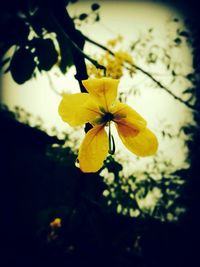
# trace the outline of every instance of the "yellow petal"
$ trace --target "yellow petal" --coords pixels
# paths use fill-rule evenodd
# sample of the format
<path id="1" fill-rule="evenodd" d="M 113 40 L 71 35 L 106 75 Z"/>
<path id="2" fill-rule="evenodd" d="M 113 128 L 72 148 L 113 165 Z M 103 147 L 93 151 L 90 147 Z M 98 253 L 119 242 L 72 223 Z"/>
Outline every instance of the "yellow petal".
<path id="1" fill-rule="evenodd" d="M 94 104 L 92 104 L 91 98 L 88 93 L 79 93 L 75 94 L 65 94 L 62 99 L 60 103 L 58 111 L 60 116 L 61 116 L 62 120 L 66 122 L 72 126 L 78 126 L 83 124 L 87 122 L 92 122 L 97 117 L 99 117 L 99 113 L 100 114 Z"/>
<path id="2" fill-rule="evenodd" d="M 103 166 L 103 162 L 105 159 L 107 155 L 109 147 L 108 141 L 108 137 L 106 133 L 106 132 L 102 126 L 96 126 L 89 131 L 88 131 L 80 147 L 79 151 L 78 160 L 79 158 L 80 169 L 84 172 L 96 172 Z"/>
<path id="3" fill-rule="evenodd" d="M 137 155 L 143 157 L 152 155 L 156 153 L 158 146 L 158 142 L 156 136 L 147 128 L 142 129 L 144 130 L 137 130 L 131 125 L 126 125 L 118 123 L 116 126 L 120 137 L 125 146 L 132 152 Z"/>
<path id="4" fill-rule="evenodd" d="M 130 124 L 135 128 L 140 130 L 145 128 L 147 124 L 146 120 L 132 108 L 126 104 L 125 104 L 118 102 L 117 102 L 112 112 L 114 116 L 114 121 L 118 123 L 119 122 L 121 123 L 119 124 L 130 125 Z"/>
<path id="5" fill-rule="evenodd" d="M 109 111 L 109 110 L 112 105 L 116 100 L 117 94 L 117 89 L 119 82 L 119 80 L 108 78 L 101 78 L 99 79 L 93 79 L 83 80 L 82 82 L 84 86 L 89 93 L 95 100 L 98 104 L 98 106 L 102 107 L 106 110 L 104 111 Z"/>

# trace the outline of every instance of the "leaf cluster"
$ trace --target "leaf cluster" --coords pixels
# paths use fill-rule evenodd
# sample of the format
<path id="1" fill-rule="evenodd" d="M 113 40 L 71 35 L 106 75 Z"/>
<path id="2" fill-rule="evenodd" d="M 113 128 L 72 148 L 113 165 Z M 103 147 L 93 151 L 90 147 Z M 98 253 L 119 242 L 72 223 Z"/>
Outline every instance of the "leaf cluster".
<path id="1" fill-rule="evenodd" d="M 4 72 L 10 71 L 13 78 L 19 85 L 27 81 L 36 74 L 36 70 L 40 71 L 49 71 L 56 64 L 64 74 L 73 63 L 70 45 L 63 33 L 54 20 L 52 13 L 52 7 L 50 3 L 42 3 L 35 1 L 28 1 L 29 5 L 25 2 L 22 1 L 22 5 L 14 5 L 11 10 L 5 6 L 4 15 L 0 20 L 0 29 L 1 49 L 0 58 L 1 62 L 0 67 L 4 67 Z M 10 48 L 12 48 L 5 59 L 4 55 Z M 71 1 L 64 1 L 65 6 Z M 64 4 L 60 0 L 59 5 Z"/>

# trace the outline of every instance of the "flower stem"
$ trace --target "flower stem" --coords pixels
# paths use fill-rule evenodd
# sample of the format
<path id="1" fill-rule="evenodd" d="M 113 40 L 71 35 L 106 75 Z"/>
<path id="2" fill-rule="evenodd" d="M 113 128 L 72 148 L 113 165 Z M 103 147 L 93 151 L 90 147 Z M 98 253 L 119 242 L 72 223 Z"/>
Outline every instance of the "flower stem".
<path id="1" fill-rule="evenodd" d="M 114 139 L 111 133 L 111 128 L 110 121 L 108 122 L 109 130 L 109 154 L 113 155 L 115 152 L 115 144 Z"/>

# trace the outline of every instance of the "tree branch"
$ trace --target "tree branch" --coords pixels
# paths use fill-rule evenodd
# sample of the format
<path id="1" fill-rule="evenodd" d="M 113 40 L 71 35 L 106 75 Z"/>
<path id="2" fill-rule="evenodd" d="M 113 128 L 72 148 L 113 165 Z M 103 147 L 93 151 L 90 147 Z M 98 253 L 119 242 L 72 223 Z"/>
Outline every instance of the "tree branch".
<path id="1" fill-rule="evenodd" d="M 77 31 L 72 20 L 67 11 L 64 4 L 58 4 L 53 2 L 49 7 L 52 18 L 59 31 L 62 34 L 69 40 L 70 40 L 70 44 L 75 43 L 77 47 L 82 51 L 85 43 L 84 37 L 79 33 L 81 32 Z M 81 92 L 87 92 L 82 83 L 82 80 L 84 80 L 88 78 L 87 71 L 85 63 L 85 58 L 79 53 L 77 53 L 77 49 L 72 45 L 71 46 L 71 50 L 75 67 L 76 69 L 76 73 L 75 78 L 78 80 Z"/>
<path id="2" fill-rule="evenodd" d="M 82 58 L 86 58 L 89 61 L 94 65 L 95 65 L 95 67 L 99 69 L 103 69 L 104 70 L 104 74 L 106 74 L 106 67 L 98 63 L 99 62 L 95 60 L 85 53 L 83 51 L 68 35 L 58 23 L 59 22 L 55 21 L 62 31 L 65 37 L 66 37 L 73 47 L 74 48 L 76 49 L 78 53 L 79 53 L 84 57 Z"/>
<path id="3" fill-rule="evenodd" d="M 52 19 L 53 18 L 56 25 L 64 36 L 70 41 L 74 64 L 76 69 L 76 73 L 75 78 L 78 80 L 81 92 L 87 92 L 85 88 L 82 83 L 82 80 L 84 80 L 88 78 L 86 65 L 85 62 L 85 58 L 89 59 L 91 58 L 83 53 L 83 49 L 85 42 L 85 40 L 81 33 L 78 31 L 76 29 L 73 22 L 66 9 L 65 6 L 59 5 L 55 3 L 51 8 Z M 92 125 L 88 123 L 86 123 L 85 128 L 85 132 L 88 132 L 92 127 Z M 96 63 L 93 59 L 93 64 Z"/>
<path id="4" fill-rule="evenodd" d="M 159 81 L 155 78 L 149 73 L 137 65 L 126 61 L 130 66 L 138 70 L 147 76 L 158 86 L 164 90 L 169 94 L 176 100 L 177 100 L 186 106 L 194 111 L 198 111 L 197 110 L 194 105 L 192 105 L 186 101 L 185 101 L 181 98 L 177 96 L 173 93 L 165 86 Z M 85 41 L 87 41 L 97 46 L 105 51 L 107 51 L 110 55 L 115 56 L 115 53 L 111 50 L 105 46 L 97 42 L 82 34 L 82 35 L 85 39 Z M 123 65 L 127 70 L 131 70 L 131 68 L 123 64 Z"/>

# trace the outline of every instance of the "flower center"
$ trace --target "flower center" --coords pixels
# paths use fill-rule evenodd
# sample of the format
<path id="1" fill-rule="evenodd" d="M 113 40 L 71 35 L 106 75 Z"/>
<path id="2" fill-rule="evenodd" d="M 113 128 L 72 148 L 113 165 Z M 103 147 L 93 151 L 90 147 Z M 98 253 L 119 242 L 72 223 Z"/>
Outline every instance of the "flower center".
<path id="1" fill-rule="evenodd" d="M 108 112 L 106 112 L 102 117 L 102 121 L 104 122 L 108 122 L 112 120 L 114 117 L 114 115 L 112 113 Z"/>

